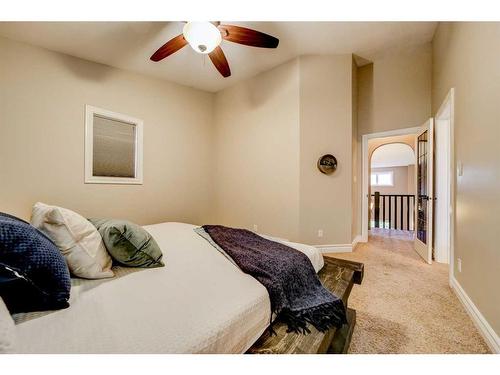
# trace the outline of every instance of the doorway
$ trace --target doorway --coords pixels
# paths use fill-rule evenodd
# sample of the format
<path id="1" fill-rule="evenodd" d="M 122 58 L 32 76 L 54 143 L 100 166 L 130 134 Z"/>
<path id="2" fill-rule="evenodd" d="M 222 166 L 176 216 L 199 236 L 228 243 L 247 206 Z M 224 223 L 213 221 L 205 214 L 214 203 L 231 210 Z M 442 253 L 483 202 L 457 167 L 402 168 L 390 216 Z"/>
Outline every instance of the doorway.
<path id="1" fill-rule="evenodd" d="M 380 235 L 397 233 L 411 239 L 415 228 L 414 216 L 415 198 L 415 153 L 414 149 L 415 139 L 414 135 L 399 136 L 371 139 L 368 143 L 370 158 L 370 188 L 369 223 L 370 231 L 377 231 Z"/>
<path id="2" fill-rule="evenodd" d="M 425 262 L 452 263 L 454 258 L 453 251 L 454 174 L 453 153 L 453 118 L 454 92 L 452 88 L 436 114 L 435 122 L 432 118 L 422 126 L 377 133 L 362 135 L 362 232 L 361 237 L 363 242 L 368 242 L 368 235 L 373 228 L 394 228 L 394 223 L 389 224 L 388 213 L 394 212 L 394 202 L 389 209 L 386 197 L 386 202 L 381 203 L 380 190 L 377 197 L 372 196 L 377 192 L 371 189 L 372 178 L 375 183 L 379 182 L 379 177 L 372 177 L 371 169 L 371 154 L 369 146 L 370 141 L 379 138 L 401 137 L 411 135 L 415 136 L 415 144 L 413 148 L 415 152 L 415 204 L 403 202 L 403 206 L 414 206 L 413 223 L 410 219 L 406 220 L 409 225 L 408 229 L 421 236 L 413 236 L 416 250 Z M 406 212 L 401 220 L 401 212 L 398 221 L 405 224 Z M 378 210 L 374 210 L 376 198 L 378 198 Z M 391 178 L 387 175 L 380 178 L 387 181 Z M 453 267 L 450 267 L 450 277 L 452 277 Z M 385 218 L 383 209 L 387 211 Z M 419 162 L 419 152 L 422 156 Z M 419 140 L 421 144 L 419 149 Z"/>
<path id="3" fill-rule="evenodd" d="M 373 147 L 373 140 L 380 139 L 383 144 L 385 139 L 393 141 L 387 143 L 408 143 L 408 139 L 415 136 L 419 131 L 421 127 L 411 127 L 413 128 L 400 129 L 391 131 L 368 134 L 362 136 L 362 232 L 361 237 L 363 242 L 368 242 L 368 235 L 371 228 L 370 224 L 371 216 L 372 191 L 371 186 L 371 158 L 372 154 L 377 147 Z M 384 219 L 382 211 L 382 222 L 389 221 L 389 212 L 394 213 L 395 198 L 391 198 L 390 208 L 388 198 L 385 198 L 384 209 L 386 209 L 386 218 Z M 394 227 L 394 216 L 391 216 L 391 227 Z M 409 221 L 411 225 L 415 225 L 411 218 Z M 372 149 L 369 148 L 369 143 L 372 143 Z M 401 214 L 399 214 L 399 220 L 401 220 Z M 402 221 L 405 221 L 405 214 Z M 379 216 L 380 214 L 380 204 L 379 206 Z M 390 226 L 388 223 L 383 225 Z"/>

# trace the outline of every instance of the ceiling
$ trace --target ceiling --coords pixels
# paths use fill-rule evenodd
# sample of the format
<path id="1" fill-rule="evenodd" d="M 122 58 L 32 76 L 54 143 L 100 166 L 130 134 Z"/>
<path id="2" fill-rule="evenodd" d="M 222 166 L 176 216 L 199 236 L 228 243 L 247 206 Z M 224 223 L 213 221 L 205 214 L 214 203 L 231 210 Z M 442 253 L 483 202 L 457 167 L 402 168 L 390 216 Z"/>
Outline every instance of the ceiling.
<path id="1" fill-rule="evenodd" d="M 279 48 L 271 50 L 249 47 L 223 41 L 222 46 L 231 67 L 232 76 L 228 78 L 221 77 L 208 58 L 186 47 L 160 62 L 156 63 L 149 60 L 151 55 L 168 40 L 182 32 L 183 23 L 179 22 L 0 22 L 0 35 L 92 61 L 179 83 L 188 86 L 208 91 L 215 92 L 232 85 L 239 81 L 270 69 L 299 55 L 308 54 L 342 54 L 353 53 L 361 57 L 360 61 L 371 60 L 385 50 L 428 42 L 432 39 L 437 23 L 433 22 L 245 22 L 223 21 L 223 24 L 233 24 L 253 28 L 280 38 Z"/>
<path id="2" fill-rule="evenodd" d="M 393 143 L 380 146 L 373 153 L 371 159 L 371 167 L 374 168 L 393 167 L 402 166 L 406 166 L 415 164 L 415 155 L 413 149 L 409 145 L 402 143 Z"/>

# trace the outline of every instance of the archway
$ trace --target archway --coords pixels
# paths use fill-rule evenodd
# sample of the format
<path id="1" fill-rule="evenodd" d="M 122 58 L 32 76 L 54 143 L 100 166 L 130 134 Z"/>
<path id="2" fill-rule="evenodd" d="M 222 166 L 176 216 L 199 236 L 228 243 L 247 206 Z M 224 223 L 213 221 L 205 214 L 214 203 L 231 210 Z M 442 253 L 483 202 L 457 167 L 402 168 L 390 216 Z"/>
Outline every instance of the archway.
<path id="1" fill-rule="evenodd" d="M 409 144 L 400 142 L 394 142 L 390 139 L 386 139 L 371 152 L 370 159 L 370 229 L 378 229 L 408 231 L 414 231 L 415 184 L 415 152 Z"/>

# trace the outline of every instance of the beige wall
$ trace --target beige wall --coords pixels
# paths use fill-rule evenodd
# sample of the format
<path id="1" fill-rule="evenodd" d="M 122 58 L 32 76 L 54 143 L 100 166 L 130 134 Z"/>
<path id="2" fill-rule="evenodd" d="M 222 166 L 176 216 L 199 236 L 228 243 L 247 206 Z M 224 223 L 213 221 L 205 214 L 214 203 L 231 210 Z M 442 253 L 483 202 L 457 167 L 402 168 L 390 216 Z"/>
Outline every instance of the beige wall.
<path id="1" fill-rule="evenodd" d="M 373 106 L 374 108 L 373 99 L 373 71 L 374 65 L 371 63 L 357 68 L 357 74 L 357 125 L 358 137 L 361 138 L 361 135 L 375 132 L 370 129 L 375 129 L 373 122 Z"/>
<path id="2" fill-rule="evenodd" d="M 406 47 L 386 51 L 373 59 L 373 63 L 359 67 L 357 71 L 358 107 L 358 142 L 361 142 L 361 135 L 412 127 L 421 125 L 431 114 L 432 48 L 430 42 L 426 44 Z M 361 156 L 357 162 L 357 168 L 361 169 L 362 163 Z M 377 145 L 373 145 L 369 152 L 369 156 Z M 363 199 L 361 190 L 358 195 L 360 201 Z M 361 216 L 361 206 L 357 211 Z"/>
<path id="3" fill-rule="evenodd" d="M 258 231 L 295 240 L 298 239 L 299 191 L 299 63 L 296 59 L 283 65 L 217 93 L 215 99 L 215 162 L 216 200 L 215 221 L 224 224 L 253 229 L 254 224 L 258 226 Z"/>
<path id="4" fill-rule="evenodd" d="M 39 201 L 71 208 L 86 216 L 126 218 L 142 224 L 172 220 L 199 223 L 205 222 L 209 215 L 213 192 L 211 181 L 212 167 L 212 95 L 204 92 L 135 74 L 0 38 L 0 210 L 29 219 L 32 204 Z M 84 184 L 84 109 L 85 103 L 144 119 L 144 185 L 108 185 Z"/>
<path id="5" fill-rule="evenodd" d="M 410 173 L 409 166 L 399 166 L 397 167 L 371 168 L 372 173 L 378 172 L 393 171 L 394 186 L 371 186 L 372 192 L 378 191 L 381 194 L 414 194 L 414 189 L 413 185 L 410 189 Z M 413 165 L 411 167 L 412 171 L 413 171 Z"/>
<path id="6" fill-rule="evenodd" d="M 373 138 L 368 140 L 368 157 L 371 162 L 371 157 L 374 151 L 379 147 L 383 145 L 395 143 L 403 143 L 409 145 L 415 152 L 416 135 L 412 134 L 406 134 L 408 135 L 403 135 L 387 137 L 379 138 Z M 414 173 L 415 173 L 414 167 L 412 167 L 413 173 L 412 177 L 408 181 L 408 183 L 414 185 L 415 179 Z M 371 173 L 371 163 L 370 161 L 369 169 L 369 173 Z M 371 188 L 369 185 L 369 191 L 371 195 Z M 413 192 L 415 189 L 413 187 Z"/>
<path id="7" fill-rule="evenodd" d="M 351 244 L 352 203 L 351 198 L 352 164 L 352 55 L 339 55 L 337 56 L 301 56 L 300 61 L 300 223 L 300 241 L 313 244 Z M 320 155 L 331 153 L 338 159 L 338 169 L 331 175 L 321 174 L 315 166 Z M 318 229 L 322 229 L 324 234 L 322 238 L 318 237 Z"/>
<path id="8" fill-rule="evenodd" d="M 352 55 L 336 56 L 303 56 L 216 94 L 215 104 L 216 194 L 216 222 L 253 229 L 256 224 L 260 233 L 266 233 L 312 244 L 343 244 L 351 242 L 351 230 L 352 128 Z M 326 153 L 333 153 L 339 161 L 339 168 L 333 175 L 325 176 L 316 169 L 317 158 Z M 318 230 L 323 230 L 323 237 L 318 237 Z"/>
<path id="9" fill-rule="evenodd" d="M 215 105 L 215 181 L 216 201 L 215 218 L 217 222 L 253 229 L 253 225 L 258 225 L 258 232 L 270 234 L 312 244 L 343 244 L 351 242 L 352 120 L 352 55 L 336 56 L 302 56 L 267 72 L 263 73 L 216 94 Z M 316 168 L 317 159 L 325 153 L 333 153 L 339 161 L 339 168 L 332 176 L 323 175 Z M 323 230 L 323 237 L 318 237 L 318 230 Z"/>
<path id="10" fill-rule="evenodd" d="M 352 210 L 351 241 L 354 241 L 357 236 L 361 234 L 361 219 L 362 221 L 361 208 L 362 203 L 361 196 L 362 167 L 361 169 L 362 155 L 361 139 L 358 135 L 358 68 L 353 57 L 352 64 L 352 109 L 352 140 L 351 138 L 352 146 L 352 189 L 351 187 Z"/>
<path id="11" fill-rule="evenodd" d="M 429 118 L 431 113 L 431 77 L 432 49 L 430 43 L 387 51 L 373 60 L 373 64 L 366 65 L 358 69 L 359 111 L 358 127 L 360 135 L 417 126 L 423 124 L 425 120 Z"/>
<path id="12" fill-rule="evenodd" d="M 416 194 L 416 178 L 415 165 L 410 165 L 406 168 L 408 168 L 408 186 L 407 188 L 408 194 Z"/>
<path id="13" fill-rule="evenodd" d="M 406 144 L 415 150 L 416 134 L 408 134 L 406 135 L 402 135 L 386 137 L 377 138 L 373 138 L 368 140 L 368 153 L 370 160 L 374 150 L 383 145 L 395 143 L 402 143 Z"/>
<path id="14" fill-rule="evenodd" d="M 459 177 L 454 176 L 456 192 L 455 239 L 455 256 L 454 273 L 459 283 L 496 332 L 500 335 L 500 294 L 497 289 L 500 284 L 500 254 L 497 235 L 499 222 L 498 217 L 500 210 L 500 174 L 498 142 L 500 138 L 500 127 L 498 122 L 500 117 L 499 95 L 500 89 L 500 71 L 498 67 L 500 52 L 498 45 L 500 38 L 500 23 L 441 23 L 438 27 L 433 42 L 433 67 L 432 110 L 435 115 L 451 87 L 455 88 L 454 126 L 455 144 L 455 163 L 459 161 L 463 163 L 463 175 Z M 456 265 L 456 258 L 462 258 L 462 272 L 458 272 Z"/>

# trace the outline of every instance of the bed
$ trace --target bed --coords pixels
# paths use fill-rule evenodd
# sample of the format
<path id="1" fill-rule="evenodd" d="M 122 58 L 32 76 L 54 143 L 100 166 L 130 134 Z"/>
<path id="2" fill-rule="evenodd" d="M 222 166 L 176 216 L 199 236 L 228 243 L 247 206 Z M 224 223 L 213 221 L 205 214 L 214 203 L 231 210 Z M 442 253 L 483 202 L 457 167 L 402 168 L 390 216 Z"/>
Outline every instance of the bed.
<path id="1" fill-rule="evenodd" d="M 94 280 L 72 279 L 70 308 L 53 312 L 17 314 L 13 316 L 16 323 L 17 352 L 22 353 L 234 353 L 259 352 L 257 343 L 262 341 L 261 348 L 269 343 L 266 334 L 271 318 L 269 297 L 265 288 L 252 277 L 242 272 L 204 239 L 195 233 L 193 225 L 181 223 L 163 223 L 144 227 L 155 239 L 164 253 L 165 267 L 149 269 L 114 267 L 116 277 L 112 279 Z M 323 257 L 315 247 L 283 241 L 288 245 L 306 254 L 317 272 L 324 267 Z M 278 336 L 282 338 L 287 336 L 278 329 Z M 352 284 L 354 272 L 348 281 Z"/>

